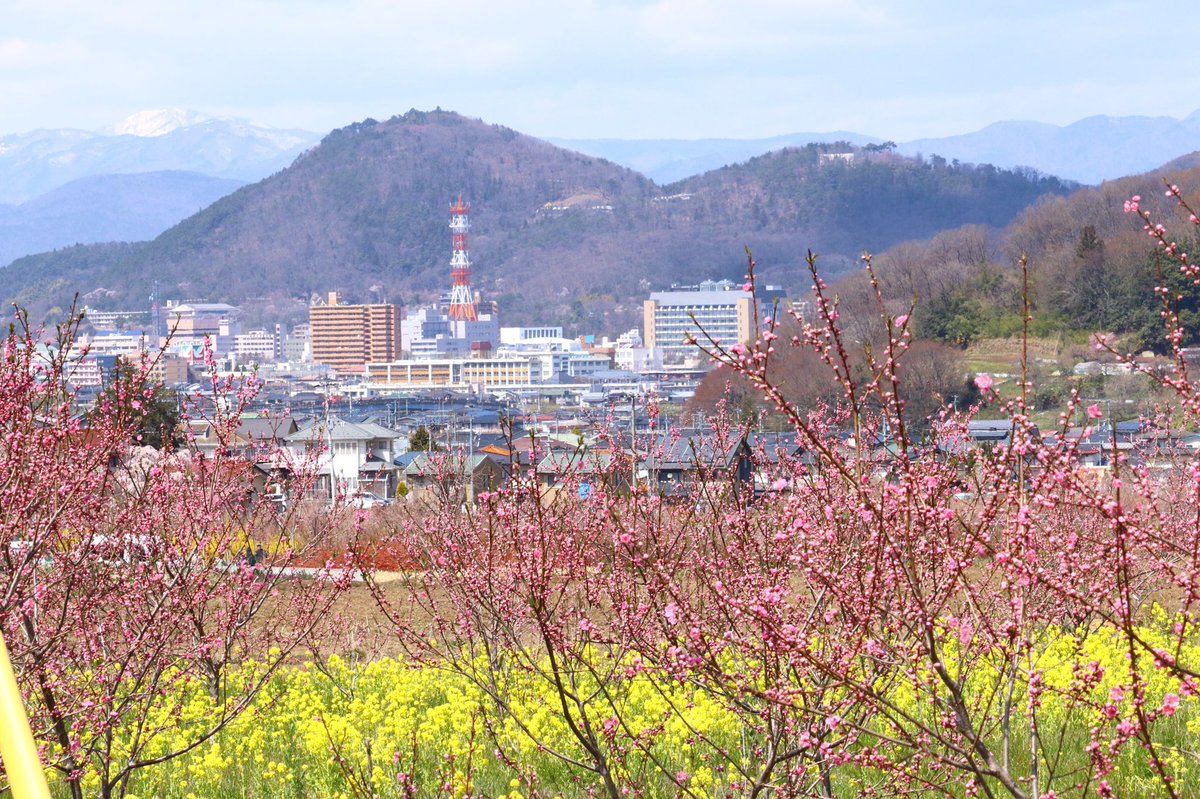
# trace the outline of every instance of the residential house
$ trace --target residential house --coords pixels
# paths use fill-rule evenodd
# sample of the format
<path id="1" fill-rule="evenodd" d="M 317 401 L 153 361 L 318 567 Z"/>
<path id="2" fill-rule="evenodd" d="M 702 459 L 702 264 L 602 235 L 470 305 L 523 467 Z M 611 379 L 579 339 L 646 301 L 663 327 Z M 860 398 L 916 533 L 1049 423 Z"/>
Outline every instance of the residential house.
<path id="1" fill-rule="evenodd" d="M 461 452 L 420 452 L 415 455 L 404 469 L 403 474 L 409 496 L 413 496 L 415 492 L 429 492 L 438 502 L 453 504 L 474 503 L 481 493 L 501 487 L 506 479 L 505 469 L 488 454 L 469 454 Z"/>
<path id="2" fill-rule="evenodd" d="M 548 488 L 558 488 L 565 485 L 575 486 L 582 498 L 586 498 L 596 488 L 603 487 L 608 490 L 627 490 L 630 483 L 633 466 L 630 456 L 610 450 L 594 450 L 578 447 L 573 450 L 561 449 L 552 450 L 539 461 L 536 470 L 537 478 L 540 484 Z"/>
<path id="3" fill-rule="evenodd" d="M 201 418 L 188 421 L 189 444 L 202 454 L 209 455 L 220 449 L 227 455 L 238 454 L 249 460 L 268 460 L 277 451 L 287 446 L 285 439 L 299 430 L 297 420 L 290 415 L 276 416 L 245 414 L 239 420 L 236 429 L 222 440 L 215 426 L 210 420 Z"/>
<path id="4" fill-rule="evenodd" d="M 639 440 L 637 446 L 639 458 L 638 477 L 645 480 L 664 497 L 687 496 L 700 484 L 731 480 L 735 490 L 743 490 L 751 484 L 754 467 L 753 453 L 747 434 L 721 434 L 716 431 L 674 431 Z"/>
<path id="5" fill-rule="evenodd" d="M 295 432 L 285 438 L 288 447 L 294 451 L 315 456 L 318 463 L 316 493 L 324 497 L 362 493 L 385 499 L 395 497 L 399 479 L 398 471 L 392 462 L 396 441 L 403 437 L 400 433 L 372 422 L 354 423 L 335 417 L 327 419 L 318 418 L 306 427 Z"/>

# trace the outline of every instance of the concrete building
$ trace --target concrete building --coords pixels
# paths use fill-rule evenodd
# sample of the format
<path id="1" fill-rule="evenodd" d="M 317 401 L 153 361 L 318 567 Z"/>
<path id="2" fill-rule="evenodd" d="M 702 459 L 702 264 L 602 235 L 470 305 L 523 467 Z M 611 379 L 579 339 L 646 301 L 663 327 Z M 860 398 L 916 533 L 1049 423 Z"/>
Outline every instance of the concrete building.
<path id="1" fill-rule="evenodd" d="M 516 357 L 503 358 L 421 359 L 412 359 L 368 364 L 366 371 L 367 380 L 373 387 L 396 389 L 442 388 L 485 389 L 500 387 L 523 387 L 542 382 L 541 364 L 535 359 Z"/>
<path id="2" fill-rule="evenodd" d="M 500 345 L 540 345 L 550 342 L 555 342 L 563 340 L 563 328 L 559 326 L 540 326 L 536 327 L 501 327 L 499 333 Z"/>
<path id="3" fill-rule="evenodd" d="M 239 362 L 256 363 L 265 363 L 274 362 L 279 357 L 279 340 L 278 336 L 263 329 L 255 329 L 235 337 L 235 345 L 234 350 Z"/>
<path id="4" fill-rule="evenodd" d="M 613 348 L 613 361 L 616 369 L 641 374 L 661 371 L 663 367 L 663 352 L 661 347 L 645 347 L 639 330 L 635 327 L 618 337 Z"/>
<path id="5" fill-rule="evenodd" d="M 135 358 L 149 351 L 151 347 L 158 347 L 157 341 L 151 341 L 146 332 L 138 331 L 99 333 L 84 340 L 89 352 L 95 355 L 111 355 Z"/>
<path id="6" fill-rule="evenodd" d="M 66 378 L 71 385 L 77 388 L 101 388 L 106 385 L 115 373 L 119 356 L 90 353 L 86 356 L 71 359 L 67 365 Z"/>
<path id="7" fill-rule="evenodd" d="M 486 309 L 487 305 L 479 304 L 475 319 L 455 319 L 450 317 L 445 306 L 425 306 L 412 311 L 404 317 L 401 335 L 401 350 L 412 358 L 432 358 L 437 359 L 475 357 L 487 357 L 496 350 L 500 343 L 500 329 L 497 314 Z"/>
<path id="8" fill-rule="evenodd" d="M 85 306 L 83 310 L 85 321 L 89 323 L 96 332 L 112 332 L 124 329 L 133 325 L 146 325 L 150 320 L 150 313 L 146 311 L 102 311 Z"/>
<path id="9" fill-rule="evenodd" d="M 281 359 L 287 362 L 294 363 L 311 361 L 311 341 L 310 326 L 306 323 L 296 325 L 292 328 L 288 335 L 281 340 Z"/>
<path id="10" fill-rule="evenodd" d="M 750 340 L 752 330 L 753 296 L 750 292 L 739 290 L 683 290 L 652 293 L 644 303 L 645 346 L 650 349 L 661 348 L 664 360 L 676 362 L 700 356 L 699 348 L 687 342 L 689 335 L 704 343 L 709 336 L 726 346 Z"/>
<path id="11" fill-rule="evenodd" d="M 148 379 L 153 383 L 159 383 L 170 386 L 186 384 L 189 380 L 188 361 L 175 353 L 163 353 L 153 360 L 147 374 Z"/>
<path id="12" fill-rule="evenodd" d="M 330 292 L 325 305 L 311 305 L 309 309 L 309 323 L 312 360 L 328 366 L 336 372 L 362 373 L 368 363 L 390 361 L 399 357 L 401 350 L 401 314 L 399 306 L 391 304 L 358 305 L 341 303 L 337 292 Z"/>
<path id="13" fill-rule="evenodd" d="M 169 349 L 187 357 L 198 358 L 204 347 L 206 337 L 217 356 L 224 356 L 233 350 L 235 337 L 240 333 L 240 308 L 222 303 L 189 303 L 169 304 L 165 307 L 167 330 L 170 337 Z"/>

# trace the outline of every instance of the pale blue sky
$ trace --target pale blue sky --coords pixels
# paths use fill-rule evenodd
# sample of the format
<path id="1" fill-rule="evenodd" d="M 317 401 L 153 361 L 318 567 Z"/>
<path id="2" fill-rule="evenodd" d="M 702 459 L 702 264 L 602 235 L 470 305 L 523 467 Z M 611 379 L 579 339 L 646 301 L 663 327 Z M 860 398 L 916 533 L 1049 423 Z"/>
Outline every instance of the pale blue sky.
<path id="1" fill-rule="evenodd" d="M 450 109 L 542 137 L 759 137 L 793 132 L 847 130 L 901 140 L 971 131 L 998 120 L 1023 119 L 1065 124 L 1093 114 L 1185 116 L 1200 107 L 1192 45 L 1200 38 L 1200 13 L 1193 2 L 1092 2 L 805 0 L 474 0 L 423 2 L 342 0 L 0 0 L 0 135 L 45 127 L 105 128 L 139 110 L 176 107 L 323 132 L 369 116 L 382 119 L 414 107 Z"/>

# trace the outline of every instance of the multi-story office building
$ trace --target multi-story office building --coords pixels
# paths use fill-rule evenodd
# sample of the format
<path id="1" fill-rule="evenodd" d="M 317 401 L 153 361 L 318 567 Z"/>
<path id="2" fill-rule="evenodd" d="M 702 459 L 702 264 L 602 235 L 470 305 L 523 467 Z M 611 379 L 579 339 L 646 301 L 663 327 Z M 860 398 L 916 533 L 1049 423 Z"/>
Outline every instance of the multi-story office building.
<path id="1" fill-rule="evenodd" d="M 173 304 L 168 302 L 165 311 L 166 328 L 169 338 L 167 346 L 169 350 L 189 359 L 195 360 L 200 358 L 207 344 L 217 356 L 224 356 L 233 350 L 235 338 L 241 332 L 239 318 L 240 308 L 222 303 L 206 303 L 192 302 Z"/>
<path id="2" fill-rule="evenodd" d="M 288 335 L 281 340 L 281 356 L 283 360 L 292 363 L 310 361 L 311 357 L 310 325 L 306 323 L 294 325 Z"/>
<path id="3" fill-rule="evenodd" d="M 234 350 L 239 360 L 256 363 L 265 363 L 274 362 L 279 356 L 280 343 L 278 334 L 271 333 L 264 329 L 255 329 L 235 337 L 235 345 Z"/>
<path id="4" fill-rule="evenodd" d="M 341 303 L 337 292 L 330 292 L 326 305 L 312 305 L 309 309 L 309 320 L 312 360 L 328 366 L 336 372 L 364 372 L 368 363 L 391 361 L 399 357 L 401 349 L 401 314 L 399 306 L 390 304 L 354 305 Z"/>
<path id="5" fill-rule="evenodd" d="M 661 348 L 664 359 L 675 361 L 697 356 L 700 352 L 695 345 L 687 343 L 690 337 L 704 344 L 710 336 L 725 345 L 748 341 L 752 332 L 753 294 L 740 290 L 682 290 L 652 293 L 644 303 L 645 345 L 649 348 Z"/>
<path id="6" fill-rule="evenodd" d="M 148 335 L 142 331 L 99 333 L 84 340 L 88 348 L 89 353 L 97 355 L 114 355 L 128 357 L 136 357 L 158 346 L 157 341 L 151 341 Z"/>
<path id="7" fill-rule="evenodd" d="M 478 302 L 476 318 L 467 320 L 451 318 L 445 307 L 433 306 L 424 307 L 413 310 L 403 319 L 401 339 L 403 351 L 413 358 L 434 358 L 485 357 L 496 349 L 500 342 L 500 328 L 497 314 L 485 304 Z"/>
<path id="8" fill-rule="evenodd" d="M 540 326 L 536 327 L 501 327 L 499 333 L 500 345 L 531 345 L 535 346 L 561 341 L 563 337 L 563 328 L 559 326 Z"/>

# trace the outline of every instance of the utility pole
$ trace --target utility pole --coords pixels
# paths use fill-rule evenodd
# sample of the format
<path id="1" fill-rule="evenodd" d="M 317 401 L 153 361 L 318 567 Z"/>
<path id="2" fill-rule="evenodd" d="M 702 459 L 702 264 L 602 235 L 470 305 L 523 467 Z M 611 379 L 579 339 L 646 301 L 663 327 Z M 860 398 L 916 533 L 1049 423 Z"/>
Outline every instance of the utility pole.
<path id="1" fill-rule="evenodd" d="M 638 481 L 638 457 L 636 441 L 636 397 L 631 395 L 630 400 L 630 410 L 631 418 L 630 423 L 632 459 L 632 487 L 636 488 Z"/>

